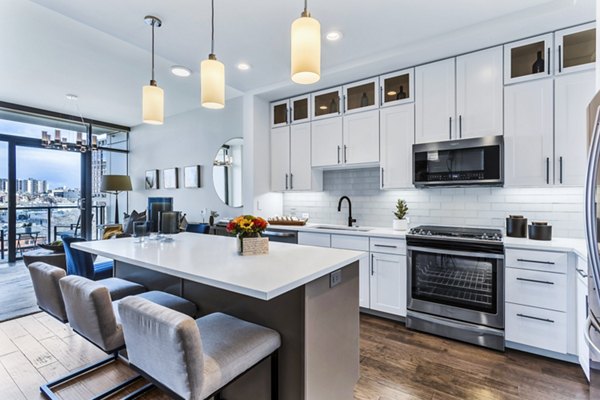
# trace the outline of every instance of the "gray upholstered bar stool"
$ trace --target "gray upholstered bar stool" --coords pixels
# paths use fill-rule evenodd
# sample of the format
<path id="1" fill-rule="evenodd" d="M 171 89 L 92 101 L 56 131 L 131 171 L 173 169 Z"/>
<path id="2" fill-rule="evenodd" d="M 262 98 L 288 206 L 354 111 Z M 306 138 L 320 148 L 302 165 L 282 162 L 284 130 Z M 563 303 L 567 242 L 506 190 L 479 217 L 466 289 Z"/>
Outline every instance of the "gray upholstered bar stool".
<path id="1" fill-rule="evenodd" d="M 195 320 L 188 316 L 153 303 L 138 296 L 124 299 L 118 303 L 131 367 L 158 387 L 176 399 L 220 399 L 220 393 L 226 386 L 264 360 L 271 357 L 271 399 L 278 399 L 278 350 L 281 344 L 279 332 L 221 313 L 214 313 Z M 134 399 L 150 387 L 146 386 L 124 399 Z"/>
<path id="2" fill-rule="evenodd" d="M 120 300 L 112 301 L 108 288 L 100 283 L 77 275 L 70 275 L 58 280 L 64 301 L 68 321 L 73 330 L 93 344 L 111 356 L 91 365 L 87 366 L 64 377 L 40 387 L 43 394 L 50 399 L 58 399 L 51 389 L 76 377 L 83 375 L 92 370 L 115 361 L 119 358 L 119 351 L 125 348 L 124 337 L 118 314 L 115 313 L 116 305 Z M 195 304 L 178 296 L 158 291 L 148 291 L 131 297 L 141 296 L 151 301 L 173 309 L 190 316 L 194 316 L 198 310 Z M 136 376 L 98 395 L 93 399 L 102 399 L 118 392 L 141 377 Z"/>
<path id="3" fill-rule="evenodd" d="M 66 271 L 58 267 L 42 262 L 33 262 L 28 267 L 37 301 L 38 306 L 44 311 L 62 322 L 67 322 L 67 316 L 63 299 L 59 284 L 59 280 L 66 276 Z M 117 300 L 130 295 L 135 295 L 145 292 L 146 288 L 142 285 L 119 278 L 108 278 L 97 282 L 107 288 L 112 299 Z"/>

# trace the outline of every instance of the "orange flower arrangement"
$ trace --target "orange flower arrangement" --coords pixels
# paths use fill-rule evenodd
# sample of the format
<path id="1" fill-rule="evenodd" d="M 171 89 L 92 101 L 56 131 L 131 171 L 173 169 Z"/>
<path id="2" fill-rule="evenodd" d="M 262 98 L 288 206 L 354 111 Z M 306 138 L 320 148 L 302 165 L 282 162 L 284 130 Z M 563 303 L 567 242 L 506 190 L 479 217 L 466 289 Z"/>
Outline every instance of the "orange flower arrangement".
<path id="1" fill-rule="evenodd" d="M 266 229 L 268 224 L 267 221 L 262 218 L 249 215 L 243 215 L 235 218 L 228 223 L 227 228 L 227 232 L 236 234 L 239 237 L 260 237 L 260 233 L 261 233 Z"/>

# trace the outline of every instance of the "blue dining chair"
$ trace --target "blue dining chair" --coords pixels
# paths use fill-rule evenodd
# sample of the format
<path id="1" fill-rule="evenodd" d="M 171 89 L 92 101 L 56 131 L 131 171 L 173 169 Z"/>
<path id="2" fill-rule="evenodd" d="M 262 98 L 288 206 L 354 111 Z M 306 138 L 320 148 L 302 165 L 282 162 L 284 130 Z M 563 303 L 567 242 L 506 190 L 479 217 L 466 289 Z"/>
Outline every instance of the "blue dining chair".
<path id="1" fill-rule="evenodd" d="M 188 223 L 186 228 L 186 232 L 190 232 L 203 234 L 207 234 L 209 233 L 210 225 L 205 223 Z"/>
<path id="2" fill-rule="evenodd" d="M 92 280 L 97 280 L 109 278 L 113 275 L 113 261 L 107 261 L 94 264 L 92 254 L 71 247 L 71 243 L 82 242 L 86 239 L 73 237 L 64 236 L 62 239 L 66 257 L 67 271 L 67 275 L 76 275 L 85 277 Z"/>

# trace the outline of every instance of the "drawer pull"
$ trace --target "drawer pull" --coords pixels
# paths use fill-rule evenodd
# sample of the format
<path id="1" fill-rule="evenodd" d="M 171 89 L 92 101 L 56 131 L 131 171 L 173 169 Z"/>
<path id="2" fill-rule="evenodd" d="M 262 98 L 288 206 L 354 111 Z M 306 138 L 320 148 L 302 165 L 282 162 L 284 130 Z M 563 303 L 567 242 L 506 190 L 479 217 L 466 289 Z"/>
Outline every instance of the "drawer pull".
<path id="1" fill-rule="evenodd" d="M 524 281 L 538 283 L 552 285 L 554 285 L 554 282 L 549 281 L 545 281 L 530 279 L 517 277 L 516 279 L 522 281 Z"/>
<path id="2" fill-rule="evenodd" d="M 372 245 L 375 247 L 392 248 L 396 248 L 399 246 L 393 245 L 376 244 Z"/>
<path id="3" fill-rule="evenodd" d="M 548 261 L 544 261 L 534 260 L 524 259 L 518 258 L 517 261 L 521 262 L 525 262 L 541 264 L 551 265 L 555 265 L 555 262 Z"/>
<path id="4" fill-rule="evenodd" d="M 545 318 L 541 318 L 518 313 L 519 314 L 515 314 L 520 317 L 525 318 L 542 321 L 545 322 L 553 323 L 556 321 L 549 319 Z"/>
<path id="5" fill-rule="evenodd" d="M 580 276 L 584 277 L 582 278 L 587 278 L 588 276 L 585 272 L 584 270 L 580 269 L 576 269 Z"/>

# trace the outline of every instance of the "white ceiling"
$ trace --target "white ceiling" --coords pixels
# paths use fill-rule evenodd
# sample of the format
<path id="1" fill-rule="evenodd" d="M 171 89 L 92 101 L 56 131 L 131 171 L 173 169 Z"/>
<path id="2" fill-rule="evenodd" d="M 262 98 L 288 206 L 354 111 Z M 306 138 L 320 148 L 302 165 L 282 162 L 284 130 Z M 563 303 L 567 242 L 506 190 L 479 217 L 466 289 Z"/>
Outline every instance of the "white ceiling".
<path id="1" fill-rule="evenodd" d="M 309 0 L 309 10 L 321 23 L 323 34 L 332 29 L 340 30 L 344 36 L 339 43 L 324 42 L 322 50 L 322 81 L 312 86 L 293 85 L 289 77 L 289 31 L 291 22 L 300 15 L 303 5 L 302 0 L 216 0 L 216 55 L 225 64 L 229 98 L 249 91 L 271 100 L 358 79 L 555 29 L 593 20 L 595 15 L 594 0 L 432 0 L 428 1 L 402 0 Z M 141 119 L 141 88 L 150 78 L 149 67 L 150 29 L 142 20 L 148 13 L 160 17 L 165 25 L 156 31 L 157 81 L 165 90 L 166 116 L 199 107 L 198 64 L 210 52 L 210 0 L 77 0 L 2 0 L 0 4 L 0 100 L 65 112 L 64 93 L 77 93 L 80 97 L 80 106 L 85 116 L 131 126 L 139 124 Z M 194 75 L 187 79 L 173 77 L 167 70 L 174 63 L 192 68 Z M 243 72 L 234 67 L 240 60 L 249 63 L 253 69 Z"/>

